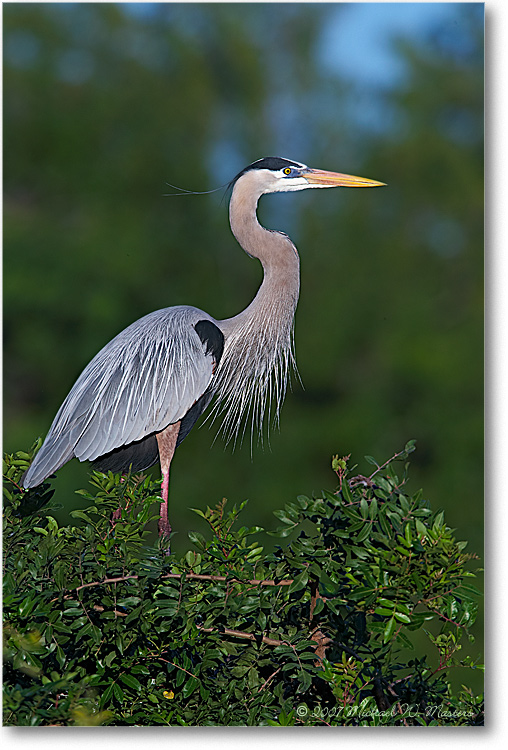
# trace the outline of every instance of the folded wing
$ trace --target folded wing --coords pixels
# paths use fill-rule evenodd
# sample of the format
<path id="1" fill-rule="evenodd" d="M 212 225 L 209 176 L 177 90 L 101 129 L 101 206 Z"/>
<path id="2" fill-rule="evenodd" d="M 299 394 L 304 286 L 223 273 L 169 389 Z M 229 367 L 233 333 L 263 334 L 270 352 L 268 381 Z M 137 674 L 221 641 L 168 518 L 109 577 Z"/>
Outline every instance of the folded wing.
<path id="1" fill-rule="evenodd" d="M 143 440 L 182 419 L 200 399 L 207 404 L 211 397 L 202 398 L 209 388 L 223 348 L 223 336 L 212 318 L 196 308 L 182 306 L 164 309 L 145 316 L 124 330 L 100 351 L 81 374 L 62 405 L 41 448 L 23 479 L 24 487 L 35 487 L 73 457 L 94 461 L 115 450 Z"/>

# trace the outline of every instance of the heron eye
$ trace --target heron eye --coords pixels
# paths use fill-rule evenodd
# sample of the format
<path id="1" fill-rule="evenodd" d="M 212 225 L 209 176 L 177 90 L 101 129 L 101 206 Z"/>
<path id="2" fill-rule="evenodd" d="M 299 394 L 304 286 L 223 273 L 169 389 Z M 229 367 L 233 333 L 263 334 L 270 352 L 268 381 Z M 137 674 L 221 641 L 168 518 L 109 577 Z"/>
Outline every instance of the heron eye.
<path id="1" fill-rule="evenodd" d="M 291 168 L 288 167 L 284 169 L 283 172 L 286 175 L 290 175 L 292 171 Z"/>

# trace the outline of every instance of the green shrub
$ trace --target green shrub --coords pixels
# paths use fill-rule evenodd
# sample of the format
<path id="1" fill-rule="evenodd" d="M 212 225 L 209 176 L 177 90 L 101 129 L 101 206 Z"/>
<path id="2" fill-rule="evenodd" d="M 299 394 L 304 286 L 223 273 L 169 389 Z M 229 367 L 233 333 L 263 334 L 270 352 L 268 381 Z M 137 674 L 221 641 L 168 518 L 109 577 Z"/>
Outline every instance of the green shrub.
<path id="1" fill-rule="evenodd" d="M 466 568 L 475 556 L 464 552 L 465 542 L 457 542 L 440 512 L 432 512 L 420 493 L 407 494 L 407 462 L 398 477 L 394 467 L 413 450 L 413 442 L 388 462 L 375 468 L 370 477 L 351 476 L 346 459 L 333 458 L 332 465 L 339 479 L 339 489 L 314 498 L 301 496 L 274 514 L 282 524 L 273 534 L 282 540 L 273 552 L 266 552 L 255 539 L 261 528 L 238 526 L 243 505 L 227 510 L 225 500 L 212 510 L 196 510 L 204 533 L 189 532 L 193 548 L 181 558 L 167 554 L 164 542 L 150 547 L 146 527 L 159 503 L 160 483 L 145 477 L 92 473 L 93 492 L 80 491 L 90 504 L 85 511 L 73 511 L 79 526 L 59 526 L 54 517 L 50 482 L 24 493 L 19 481 L 32 456 L 21 452 L 5 457 L 4 596 L 4 723 L 8 725 L 381 725 L 474 725 L 482 723 L 482 701 L 466 688 L 454 696 L 447 676 L 451 667 L 478 668 L 471 659 L 457 660 L 461 640 L 475 620 L 478 592 L 468 581 L 475 574 Z M 425 649 L 413 647 L 412 638 L 426 632 Z M 121 507 L 121 519 L 113 521 L 111 515 Z"/>

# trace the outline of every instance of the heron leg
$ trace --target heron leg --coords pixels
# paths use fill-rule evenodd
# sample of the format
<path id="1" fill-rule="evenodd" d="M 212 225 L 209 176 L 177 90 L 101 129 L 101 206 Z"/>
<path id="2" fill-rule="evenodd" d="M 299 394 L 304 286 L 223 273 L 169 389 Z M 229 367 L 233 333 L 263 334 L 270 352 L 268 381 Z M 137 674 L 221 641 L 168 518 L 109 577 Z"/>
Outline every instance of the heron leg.
<path id="1" fill-rule="evenodd" d="M 160 515 L 158 525 L 159 533 L 160 537 L 164 535 L 168 536 L 171 532 L 171 526 L 169 522 L 169 468 L 168 471 L 163 473 L 163 480 L 161 488 L 162 492 L 162 498 L 163 502 L 160 508 Z"/>
<path id="2" fill-rule="evenodd" d="M 161 432 L 156 435 L 158 446 L 161 469 L 163 480 L 161 489 L 163 501 L 161 505 L 158 527 L 159 531 L 159 536 L 169 536 L 171 532 L 171 526 L 169 522 L 169 475 L 171 462 L 173 457 L 180 428 L 180 421 L 170 425 Z"/>

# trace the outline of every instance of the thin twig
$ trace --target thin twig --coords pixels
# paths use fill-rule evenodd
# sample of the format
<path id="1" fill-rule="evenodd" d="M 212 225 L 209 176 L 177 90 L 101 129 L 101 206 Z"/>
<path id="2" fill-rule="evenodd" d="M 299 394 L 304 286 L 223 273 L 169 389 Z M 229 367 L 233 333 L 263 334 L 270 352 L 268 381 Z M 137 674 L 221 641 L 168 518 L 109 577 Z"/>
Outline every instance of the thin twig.
<path id="1" fill-rule="evenodd" d="M 189 676 L 193 677 L 198 680 L 200 680 L 201 679 L 184 668 L 160 656 L 156 656 L 155 658 L 160 661 L 170 664 L 176 668 L 181 670 L 188 674 Z"/>
<path id="2" fill-rule="evenodd" d="M 387 460 L 381 465 L 380 466 L 376 464 L 377 468 L 376 469 L 369 477 L 370 480 L 380 471 L 385 468 L 388 464 L 394 461 L 406 453 L 405 449 L 395 454 L 393 456 Z"/>
<path id="3" fill-rule="evenodd" d="M 261 580 L 256 579 L 244 580 L 235 577 L 217 576 L 186 573 L 181 574 L 170 573 L 162 575 L 160 579 L 180 579 L 184 578 L 196 580 L 213 581 L 234 581 L 240 583 L 244 583 L 254 585 L 277 586 L 287 586 L 293 583 L 293 579 L 287 579 L 277 582 L 273 579 Z M 130 580 L 139 579 L 139 575 L 124 576 L 106 579 L 99 581 L 83 584 L 71 590 L 76 591 L 86 588 L 105 585 Z"/>
<path id="4" fill-rule="evenodd" d="M 318 581 L 315 579 L 311 579 L 311 597 L 310 610 L 309 625 L 313 624 L 312 623 L 314 611 L 317 602 L 318 590 Z"/>
<path id="5" fill-rule="evenodd" d="M 279 667 L 271 674 L 259 688 L 257 691 L 258 693 L 262 691 L 271 680 L 281 671 L 282 667 Z"/>
<path id="6" fill-rule="evenodd" d="M 92 609 L 95 611 L 100 612 L 104 612 L 105 610 L 104 606 L 98 605 L 93 605 Z M 126 617 L 129 615 L 126 613 L 121 612 L 118 610 L 114 609 L 113 611 L 116 616 L 122 617 Z"/>
<path id="7" fill-rule="evenodd" d="M 209 633 L 215 632 L 240 638 L 258 642 L 260 640 L 268 645 L 275 646 L 281 645 L 288 642 L 282 640 L 270 638 L 267 636 L 260 636 L 252 633 L 226 628 L 221 629 L 215 628 L 204 628 L 200 626 L 197 626 L 198 630 Z"/>

